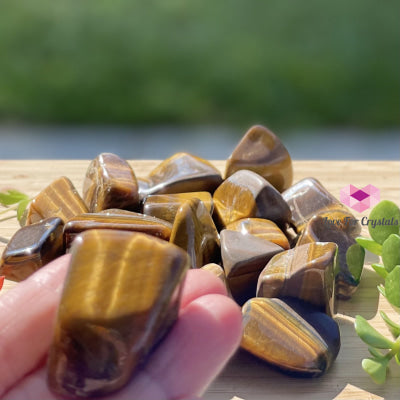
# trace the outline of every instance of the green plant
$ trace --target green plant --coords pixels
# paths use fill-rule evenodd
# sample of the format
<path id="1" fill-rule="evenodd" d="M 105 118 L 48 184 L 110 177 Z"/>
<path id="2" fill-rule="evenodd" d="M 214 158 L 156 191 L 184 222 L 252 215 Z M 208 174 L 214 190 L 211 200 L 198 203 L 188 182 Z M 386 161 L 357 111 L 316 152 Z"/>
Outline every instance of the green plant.
<path id="1" fill-rule="evenodd" d="M 6 208 L 0 210 L 0 216 L 5 214 L 9 214 L 11 211 L 15 211 L 15 213 L 5 216 L 7 217 L 0 218 L 0 222 L 10 219 L 17 218 L 20 222 L 26 208 L 29 203 L 31 199 L 25 194 L 13 189 L 8 190 L 0 193 L 0 205 Z"/>
<path id="2" fill-rule="evenodd" d="M 368 227 L 371 238 L 360 237 L 356 239 L 361 246 L 375 254 L 381 256 L 382 263 L 373 264 L 372 267 L 378 275 L 384 279 L 384 285 L 381 284 L 377 287 L 379 291 L 396 309 L 400 309 L 400 237 L 399 233 L 400 219 L 400 209 L 396 204 L 385 199 L 373 208 L 368 219 Z M 371 377 L 376 383 L 381 384 L 385 382 L 389 362 L 393 357 L 400 366 L 400 326 L 388 317 L 386 313 L 380 312 L 382 318 L 388 327 L 393 336 L 394 340 L 391 340 L 385 337 L 377 331 L 361 316 L 357 315 L 355 321 L 355 329 L 360 338 L 369 346 L 368 349 L 372 357 L 362 360 L 362 367 Z M 386 353 L 381 351 L 386 349 Z"/>

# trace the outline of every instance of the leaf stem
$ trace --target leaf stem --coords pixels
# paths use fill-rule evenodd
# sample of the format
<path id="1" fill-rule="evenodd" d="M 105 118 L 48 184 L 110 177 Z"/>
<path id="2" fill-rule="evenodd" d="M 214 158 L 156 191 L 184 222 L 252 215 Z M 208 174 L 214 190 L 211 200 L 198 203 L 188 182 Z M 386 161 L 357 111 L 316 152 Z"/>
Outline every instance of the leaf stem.
<path id="1" fill-rule="evenodd" d="M 17 218 L 17 214 L 12 215 L 7 217 L 3 217 L 5 218 L 0 219 L 0 223 L 4 221 L 12 219 Z"/>
<path id="2" fill-rule="evenodd" d="M 0 215 L 3 214 L 7 213 L 8 212 L 13 210 L 17 210 L 18 206 L 19 206 L 19 202 L 11 206 L 7 206 L 4 210 L 0 210 Z"/>

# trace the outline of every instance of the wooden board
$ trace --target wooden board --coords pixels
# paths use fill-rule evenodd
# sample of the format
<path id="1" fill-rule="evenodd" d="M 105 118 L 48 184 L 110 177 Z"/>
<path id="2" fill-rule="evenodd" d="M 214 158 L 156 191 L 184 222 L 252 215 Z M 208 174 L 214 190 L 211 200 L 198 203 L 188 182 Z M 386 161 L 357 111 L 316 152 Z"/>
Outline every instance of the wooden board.
<path id="1" fill-rule="evenodd" d="M 374 384 L 361 368 L 361 359 L 368 356 L 367 348 L 354 333 L 353 319 L 356 314 L 361 314 L 371 321 L 376 328 L 389 337 L 390 335 L 377 313 L 378 310 L 384 310 L 398 322 L 399 316 L 376 290 L 378 280 L 371 268 L 367 266 L 364 271 L 360 288 L 351 300 L 339 302 L 337 320 L 340 326 L 342 341 L 342 347 L 339 355 L 331 370 L 323 377 L 316 379 L 302 379 L 287 377 L 271 369 L 267 365 L 242 351 L 238 352 L 205 394 L 204 400 L 228 400 L 235 396 L 245 400 L 278 399 L 339 400 L 345 399 L 354 400 L 383 399 L 390 400 L 400 398 L 400 368 L 392 364 L 386 385 L 380 386 Z M 351 183 L 360 188 L 368 184 L 372 184 L 381 190 L 381 199 L 388 199 L 400 204 L 400 162 L 306 161 L 294 161 L 295 181 L 310 176 L 317 177 L 338 199 L 341 188 Z M 80 191 L 88 161 L 0 161 L 0 190 L 15 188 L 33 196 L 56 178 L 62 175 L 68 176 Z M 18 223 L 14 219 L 0 223 L 0 254 L 6 244 L 1 242 L 1 237 L 9 239 L 18 227 Z M 145 176 L 150 169 L 156 165 L 158 161 L 130 161 L 137 176 Z M 6 281 L 1 296 L 5 294 L 15 283 Z M 217 167 L 223 170 L 224 162 L 214 161 Z M 356 219 L 368 214 L 368 210 L 362 214 L 354 212 Z"/>

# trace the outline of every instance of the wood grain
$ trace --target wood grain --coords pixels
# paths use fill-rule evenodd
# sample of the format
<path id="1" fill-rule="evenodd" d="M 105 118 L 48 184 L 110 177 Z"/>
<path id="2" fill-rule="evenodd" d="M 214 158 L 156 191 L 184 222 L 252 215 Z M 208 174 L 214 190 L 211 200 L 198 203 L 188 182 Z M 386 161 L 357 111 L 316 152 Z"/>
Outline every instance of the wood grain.
<path id="1" fill-rule="evenodd" d="M 378 310 L 384 310 L 399 323 L 399 317 L 383 297 L 379 296 L 376 287 L 379 279 L 368 265 L 364 270 L 361 284 L 359 289 L 350 301 L 339 303 L 337 319 L 341 330 L 342 346 L 339 356 L 332 368 L 325 376 L 317 379 L 301 379 L 284 376 L 243 351 L 238 351 L 204 396 L 204 400 L 228 400 L 235 396 L 245 400 L 278 399 L 339 400 L 398 399 L 400 391 L 400 368 L 393 364 L 386 384 L 382 386 L 375 385 L 361 369 L 361 359 L 369 355 L 366 347 L 355 334 L 353 326 L 354 315 L 361 314 L 371 320 L 376 329 L 390 337 L 389 333 L 377 313 Z M 351 183 L 360 188 L 370 183 L 381 190 L 381 199 L 388 199 L 400 204 L 400 162 L 334 161 L 294 161 L 294 180 L 297 181 L 305 177 L 312 176 L 318 179 L 334 195 L 339 198 L 341 188 Z M 54 179 L 63 175 L 68 176 L 80 192 L 82 188 L 83 178 L 89 161 L 72 161 L 0 161 L 0 191 L 9 188 L 13 188 L 34 196 Z M 1 238 L 10 238 L 19 226 L 15 220 L 8 220 L 0 224 L 0 254 L 5 246 Z M 159 162 L 152 160 L 130 162 L 137 176 L 144 176 Z M 6 281 L 1 293 L 4 295 L 15 283 Z M 223 171 L 224 161 L 214 161 L 215 165 Z M 358 219 L 368 214 L 368 210 L 362 213 L 353 212 Z M 367 232 L 366 225 L 362 231 Z"/>

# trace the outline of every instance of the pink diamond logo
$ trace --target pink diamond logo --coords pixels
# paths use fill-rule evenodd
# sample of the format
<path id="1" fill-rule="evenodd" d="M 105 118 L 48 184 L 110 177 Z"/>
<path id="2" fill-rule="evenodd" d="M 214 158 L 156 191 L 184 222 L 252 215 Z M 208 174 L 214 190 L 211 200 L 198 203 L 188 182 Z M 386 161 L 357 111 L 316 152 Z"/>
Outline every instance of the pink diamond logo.
<path id="1" fill-rule="evenodd" d="M 370 184 L 360 189 L 351 184 L 341 189 L 340 194 L 340 199 L 342 203 L 361 213 L 371 207 L 372 207 L 378 203 L 380 199 L 380 193 L 379 189 L 374 186 Z"/>

